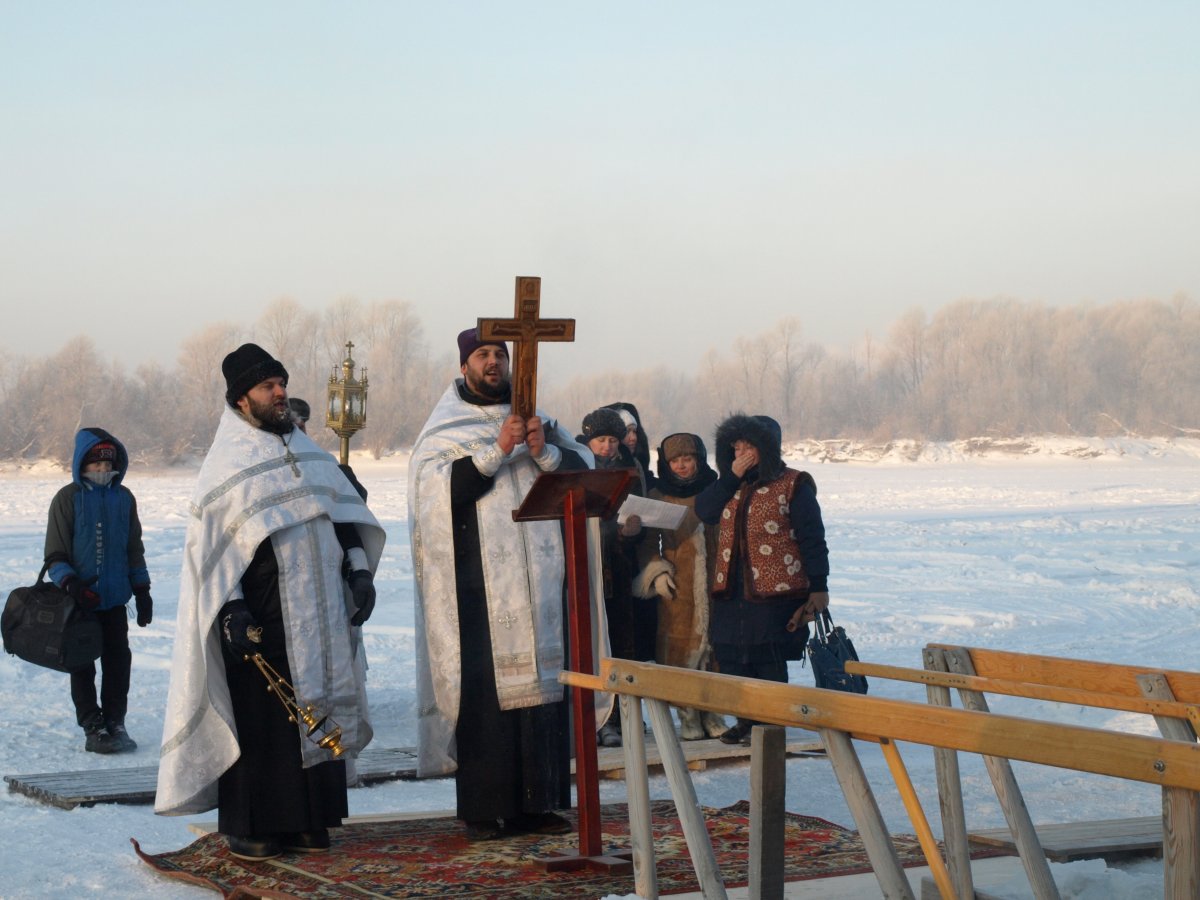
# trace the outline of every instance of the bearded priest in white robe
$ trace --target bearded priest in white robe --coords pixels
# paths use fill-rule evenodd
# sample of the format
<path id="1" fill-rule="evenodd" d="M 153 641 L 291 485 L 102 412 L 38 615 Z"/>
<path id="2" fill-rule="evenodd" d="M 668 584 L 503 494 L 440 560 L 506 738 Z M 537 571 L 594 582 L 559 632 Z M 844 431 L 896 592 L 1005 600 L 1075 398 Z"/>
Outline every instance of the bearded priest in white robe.
<path id="1" fill-rule="evenodd" d="M 346 759 L 355 757 L 372 738 L 365 693 L 365 662 L 360 627 L 375 606 L 373 575 L 382 552 L 385 533 L 331 456 L 291 423 L 284 366 L 255 344 L 245 344 L 224 358 L 227 407 L 200 472 L 185 543 L 174 651 L 155 806 L 159 814 L 191 814 L 218 807 L 218 826 L 234 855 L 251 860 L 269 859 L 286 851 L 319 852 L 330 847 L 329 830 L 347 816 Z M 303 723 L 288 722 L 288 713 L 250 657 L 257 652 L 295 689 L 295 699 L 329 719 L 313 737 Z M 316 742 L 335 726 L 340 727 L 341 754 Z"/>
<path id="2" fill-rule="evenodd" d="M 419 720 L 419 775 L 456 774 L 457 814 L 471 840 L 489 840 L 506 832 L 565 833 L 570 823 L 553 811 L 570 806 L 569 723 L 563 689 L 556 677 L 565 664 L 565 570 L 561 521 L 513 522 L 512 515 L 540 473 L 590 468 L 591 453 L 540 412 L 526 420 L 513 412 L 507 345 L 480 341 L 473 327 L 458 335 L 461 375 L 442 396 L 419 435 L 410 460 L 408 499 L 416 589 L 417 665 Z"/>

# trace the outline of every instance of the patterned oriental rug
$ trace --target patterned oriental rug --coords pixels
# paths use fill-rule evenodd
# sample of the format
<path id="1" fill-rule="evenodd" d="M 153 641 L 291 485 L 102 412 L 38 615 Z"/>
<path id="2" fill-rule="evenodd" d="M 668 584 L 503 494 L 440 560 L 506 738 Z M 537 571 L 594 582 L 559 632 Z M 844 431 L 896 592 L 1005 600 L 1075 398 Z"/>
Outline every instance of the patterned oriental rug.
<path id="1" fill-rule="evenodd" d="M 597 868 L 547 872 L 535 861 L 561 851 L 577 851 L 577 834 L 554 836 L 522 835 L 473 844 L 465 839 L 461 824 L 450 818 L 354 823 L 331 831 L 333 851 L 323 854 L 288 854 L 268 862 L 250 863 L 230 856 L 223 836 L 210 833 L 179 851 L 154 855 L 143 852 L 135 839 L 130 839 L 141 859 L 163 875 L 213 889 L 231 900 L 254 897 L 288 900 L 292 898 L 463 898 L 507 900 L 551 900 L 555 898 L 596 898 L 633 893 L 633 875 L 614 875 Z M 871 871 L 864 847 L 856 832 L 817 818 L 788 813 L 785 826 L 785 878 L 790 881 Z M 683 832 L 670 800 L 651 803 L 659 891 L 666 894 L 698 890 Z M 744 886 L 748 879 L 749 804 L 744 801 L 724 809 L 703 809 L 719 866 L 727 887 Z M 603 806 L 601 826 L 606 852 L 629 847 L 625 804 Z M 925 865 L 925 859 L 914 835 L 893 836 L 901 862 L 906 866 Z M 575 810 L 563 812 L 574 822 Z"/>

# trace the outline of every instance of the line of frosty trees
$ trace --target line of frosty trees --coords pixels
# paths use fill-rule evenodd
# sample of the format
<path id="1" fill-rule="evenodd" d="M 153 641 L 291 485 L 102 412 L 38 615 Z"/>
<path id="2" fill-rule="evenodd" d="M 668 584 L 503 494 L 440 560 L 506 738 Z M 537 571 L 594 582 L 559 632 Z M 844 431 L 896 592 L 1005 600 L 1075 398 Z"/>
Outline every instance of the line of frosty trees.
<path id="1" fill-rule="evenodd" d="M 931 316 L 913 310 L 896 321 L 884 339 L 865 338 L 851 350 L 831 350 L 804 338 L 800 320 L 788 317 L 754 336 L 697 353 L 694 373 L 653 366 L 633 371 L 579 372 L 539 386 L 539 404 L 574 432 L 589 410 L 619 400 L 636 404 L 653 445 L 673 431 L 696 431 L 710 444 L 715 424 L 730 412 L 768 413 L 780 421 L 787 439 L 942 440 L 1039 434 L 1108 435 L 1200 435 L 1200 307 L 1180 295 L 1168 302 L 1145 300 L 1062 308 L 1005 299 L 955 302 Z M 135 460 L 171 464 L 192 459 L 209 447 L 223 404 L 222 358 L 246 339 L 259 343 L 284 362 L 291 376 L 289 391 L 313 405 L 310 433 L 331 449 L 337 441 L 324 426 L 324 399 L 331 374 L 339 374 L 348 335 L 354 341 L 353 358 L 369 375 L 368 426 L 353 442 L 377 456 L 410 446 L 433 404 L 458 372 L 454 353 L 430 347 L 416 310 L 407 302 L 364 303 L 344 298 L 316 313 L 287 298 L 274 301 L 253 325 L 213 324 L 182 342 L 174 369 L 150 363 L 131 370 L 101 354 L 87 336 L 74 338 L 49 358 L 0 357 L 0 459 L 69 461 L 74 433 L 80 426 L 99 425 L 122 437 Z"/>

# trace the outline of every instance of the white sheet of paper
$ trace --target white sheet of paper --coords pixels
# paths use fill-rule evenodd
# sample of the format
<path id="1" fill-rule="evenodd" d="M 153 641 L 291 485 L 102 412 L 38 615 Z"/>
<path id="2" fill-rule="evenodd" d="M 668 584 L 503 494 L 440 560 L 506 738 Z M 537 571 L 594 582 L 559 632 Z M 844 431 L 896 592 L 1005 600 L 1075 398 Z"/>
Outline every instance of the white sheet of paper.
<path id="1" fill-rule="evenodd" d="M 671 530 L 678 528 L 687 512 L 687 506 L 641 497 L 630 493 L 618 511 L 618 523 L 623 524 L 631 514 L 639 516 L 643 527 L 655 527 Z"/>

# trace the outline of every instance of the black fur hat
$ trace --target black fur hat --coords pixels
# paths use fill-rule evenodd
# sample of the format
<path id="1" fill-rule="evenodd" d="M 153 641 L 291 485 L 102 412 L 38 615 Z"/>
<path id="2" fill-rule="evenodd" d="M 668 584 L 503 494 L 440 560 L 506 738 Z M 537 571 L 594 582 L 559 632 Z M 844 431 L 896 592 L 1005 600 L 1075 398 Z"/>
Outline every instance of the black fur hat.
<path id="1" fill-rule="evenodd" d="M 586 440 L 600 436 L 611 436 L 620 441 L 626 433 L 626 427 L 619 413 L 613 409 L 603 407 L 587 414 L 584 418 L 582 424 L 582 434 Z"/>
<path id="2" fill-rule="evenodd" d="M 785 467 L 782 457 L 780 425 L 769 416 L 752 416 L 736 412 L 718 426 L 715 438 L 717 466 L 722 477 L 730 471 L 734 456 L 733 445 L 737 440 L 743 440 L 755 447 L 759 453 L 758 481 L 773 481 L 781 475 Z"/>
<path id="3" fill-rule="evenodd" d="M 237 401 L 251 389 L 266 379 L 273 377 L 282 377 L 285 387 L 289 376 L 283 365 L 258 345 L 251 343 L 246 343 L 230 353 L 223 359 L 222 372 L 227 382 L 226 400 L 230 407 L 236 407 Z"/>
<path id="4" fill-rule="evenodd" d="M 297 397 L 290 397 L 288 401 L 290 409 L 294 416 L 306 423 L 311 417 L 311 405 L 306 401 Z"/>

